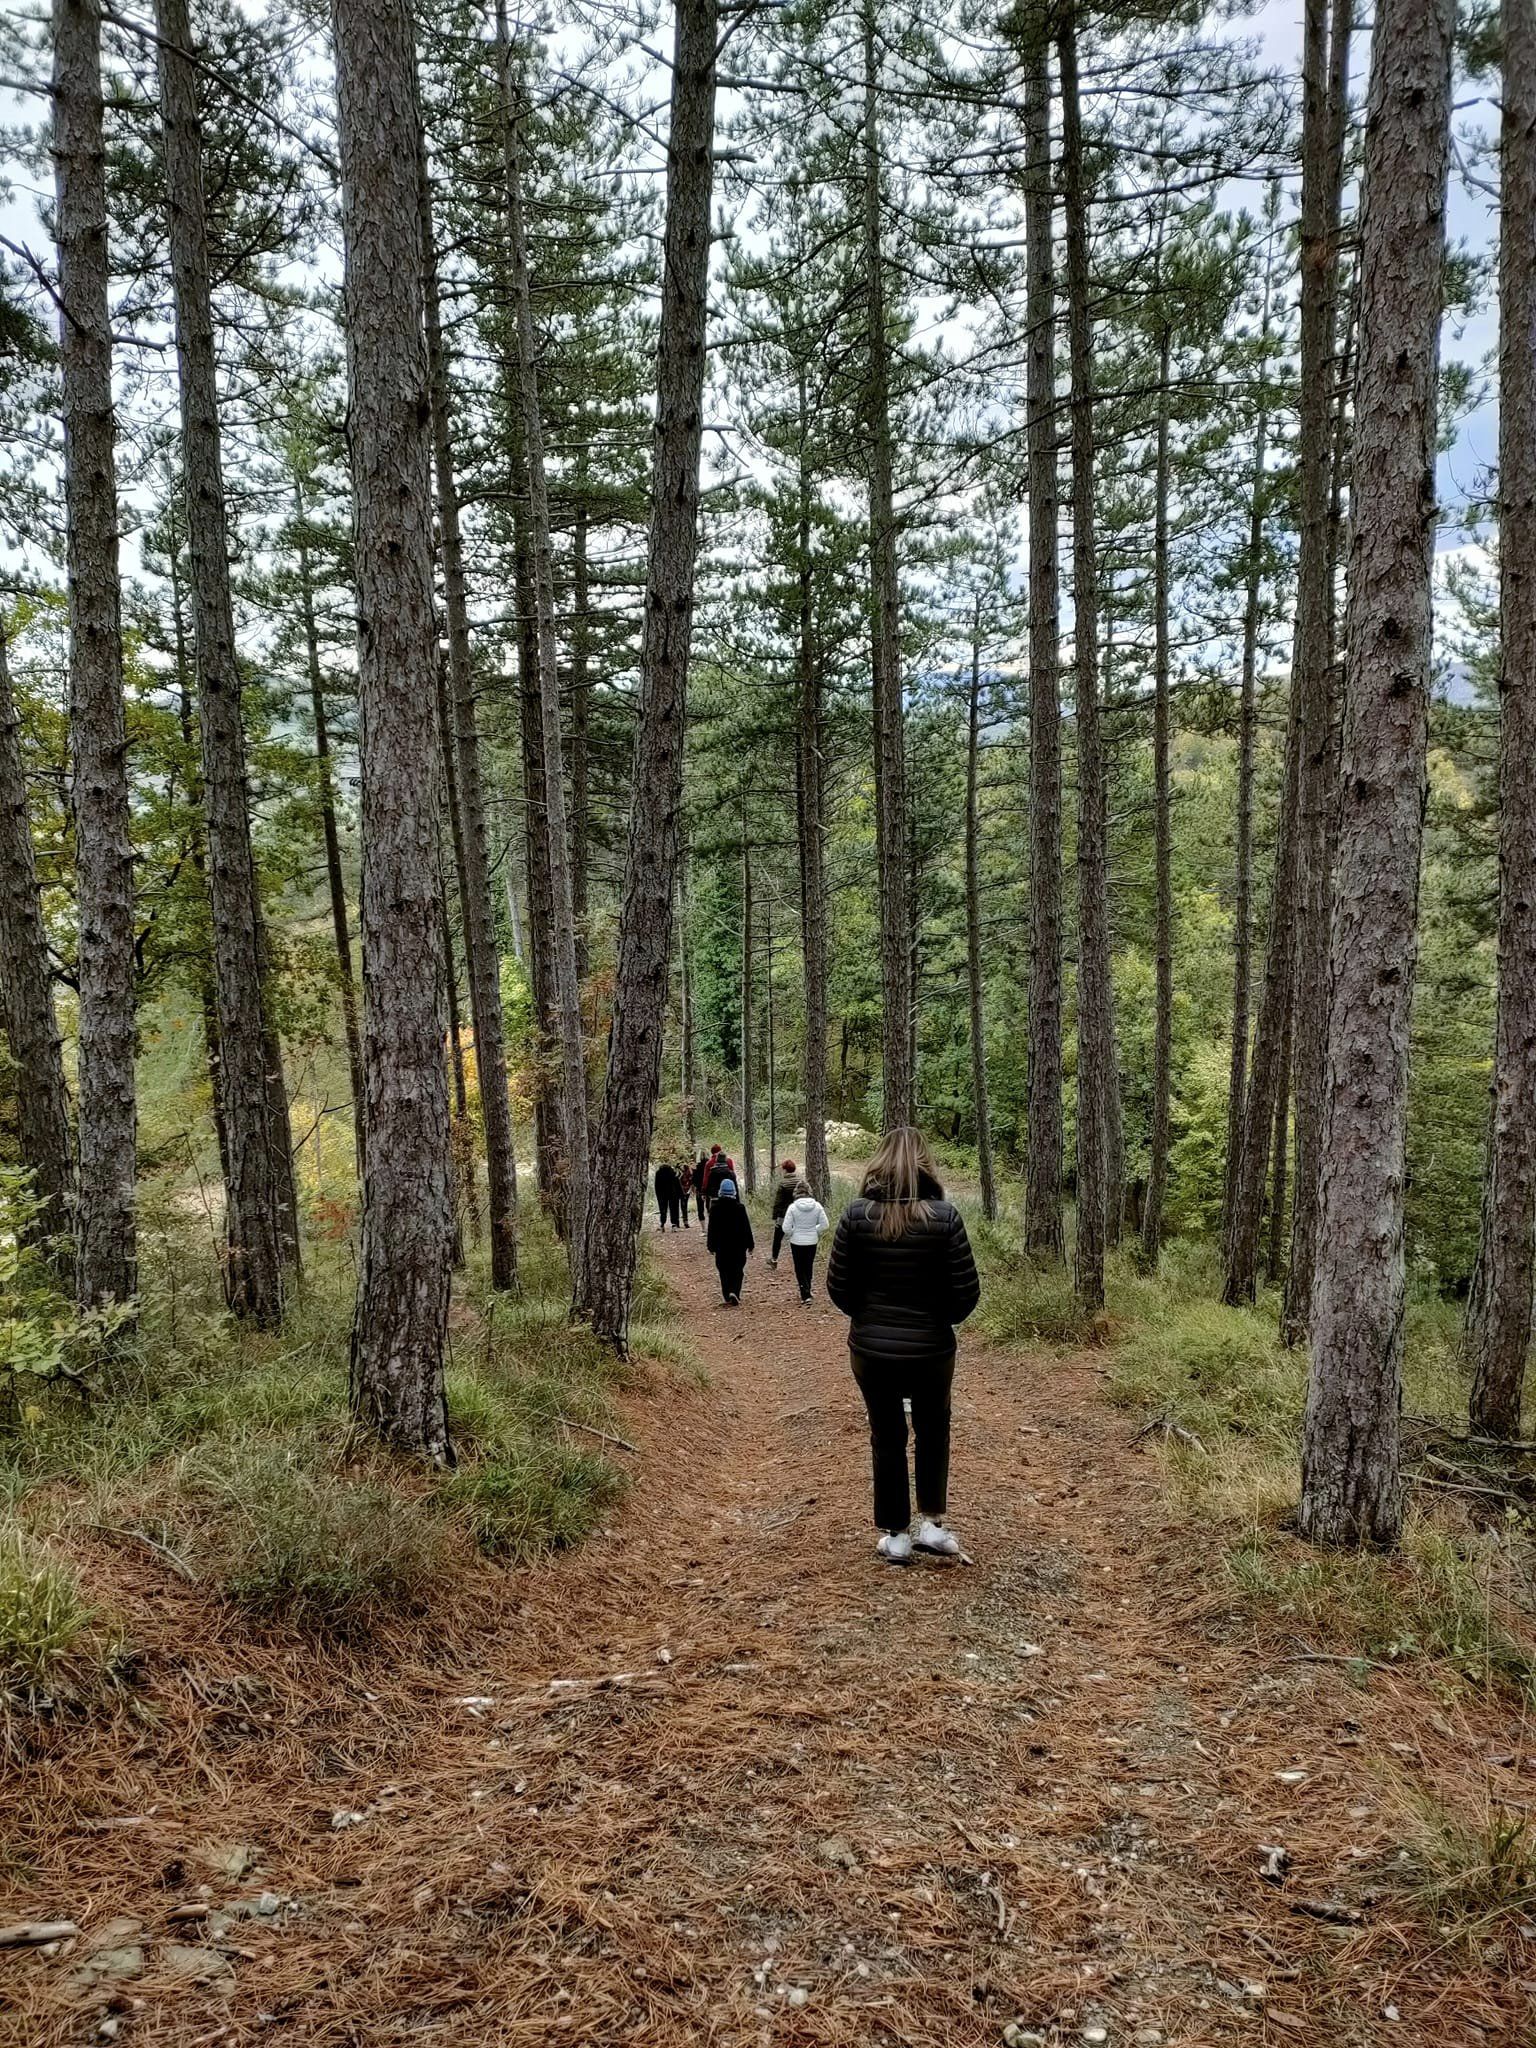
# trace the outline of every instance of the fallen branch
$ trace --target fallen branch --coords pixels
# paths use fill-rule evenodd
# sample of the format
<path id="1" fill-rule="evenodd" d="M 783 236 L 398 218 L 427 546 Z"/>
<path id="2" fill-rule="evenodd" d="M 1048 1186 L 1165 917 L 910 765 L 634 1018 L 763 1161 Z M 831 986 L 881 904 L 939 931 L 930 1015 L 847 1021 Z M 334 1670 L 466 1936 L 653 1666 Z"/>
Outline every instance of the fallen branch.
<path id="1" fill-rule="evenodd" d="M 1150 1437 L 1160 1431 L 1165 1441 L 1175 1441 L 1205 1452 L 1207 1447 L 1196 1433 L 1179 1424 L 1165 1412 L 1154 1417 L 1133 1435 L 1132 1444 L 1138 1446 Z"/>
<path id="2" fill-rule="evenodd" d="M 567 1428 L 583 1431 L 602 1441 L 627 1452 L 638 1454 L 639 1447 L 623 1438 L 569 1417 L 562 1413 L 557 1413 L 556 1420 Z"/>
<path id="3" fill-rule="evenodd" d="M 93 1531 L 143 1544 L 170 1566 L 188 1583 L 199 1584 L 198 1575 L 185 1559 L 143 1530 L 123 1526 L 94 1523 L 90 1525 Z"/>
<path id="4" fill-rule="evenodd" d="M 42 1946 L 76 1937 L 80 1931 L 76 1923 L 68 1920 L 52 1922 L 23 1922 L 0 1928 L 0 1948 L 33 1947 Z"/>

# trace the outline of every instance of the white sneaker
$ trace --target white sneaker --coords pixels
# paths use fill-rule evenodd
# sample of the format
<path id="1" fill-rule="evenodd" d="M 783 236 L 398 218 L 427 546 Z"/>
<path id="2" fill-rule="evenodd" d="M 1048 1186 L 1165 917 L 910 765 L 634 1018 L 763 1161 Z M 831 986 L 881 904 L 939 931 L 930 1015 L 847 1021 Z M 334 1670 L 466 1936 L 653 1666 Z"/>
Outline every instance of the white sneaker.
<path id="1" fill-rule="evenodd" d="M 905 1531 L 883 1534 L 877 1544 L 877 1553 L 888 1562 L 897 1565 L 909 1565 L 912 1561 L 913 1543 L 910 1535 Z"/>
<path id="2" fill-rule="evenodd" d="M 946 1526 L 925 1517 L 921 1522 L 913 1543 L 916 1548 L 935 1555 L 957 1559 L 962 1553 L 961 1545 L 955 1533 Z"/>

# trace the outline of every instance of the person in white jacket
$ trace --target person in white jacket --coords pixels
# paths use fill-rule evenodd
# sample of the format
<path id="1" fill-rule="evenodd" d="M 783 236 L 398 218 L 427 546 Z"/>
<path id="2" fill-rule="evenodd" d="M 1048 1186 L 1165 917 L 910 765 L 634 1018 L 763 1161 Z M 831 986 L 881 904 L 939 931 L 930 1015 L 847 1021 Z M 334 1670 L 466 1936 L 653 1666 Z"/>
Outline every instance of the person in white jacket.
<path id="1" fill-rule="evenodd" d="M 808 1183 L 802 1178 L 795 1183 L 794 1196 L 783 1217 L 784 1236 L 789 1245 L 802 1303 L 808 1303 L 812 1298 L 811 1285 L 819 1237 L 829 1228 L 829 1219 L 823 1206 L 815 1198 Z"/>

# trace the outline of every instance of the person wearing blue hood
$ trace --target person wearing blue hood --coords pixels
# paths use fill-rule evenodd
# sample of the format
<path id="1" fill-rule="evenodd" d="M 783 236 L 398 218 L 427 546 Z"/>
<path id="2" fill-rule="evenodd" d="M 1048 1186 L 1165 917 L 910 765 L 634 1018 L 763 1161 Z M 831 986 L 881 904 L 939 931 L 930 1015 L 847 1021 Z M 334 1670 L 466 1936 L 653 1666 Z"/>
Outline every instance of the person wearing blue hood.
<path id="1" fill-rule="evenodd" d="M 735 1179 L 725 1178 L 709 1208 L 707 1248 L 714 1258 L 720 1280 L 723 1304 L 739 1307 L 747 1262 L 755 1243 L 750 1216 L 739 1198 Z"/>

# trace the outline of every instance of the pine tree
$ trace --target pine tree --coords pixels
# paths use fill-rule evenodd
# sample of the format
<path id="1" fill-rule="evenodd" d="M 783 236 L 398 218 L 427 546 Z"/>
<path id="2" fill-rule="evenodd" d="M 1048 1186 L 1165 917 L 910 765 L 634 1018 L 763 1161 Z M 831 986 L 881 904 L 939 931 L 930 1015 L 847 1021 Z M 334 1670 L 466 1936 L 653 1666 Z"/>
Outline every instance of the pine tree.
<path id="1" fill-rule="evenodd" d="M 333 19 L 342 171 L 352 475 L 355 515 L 363 828 L 362 896 L 366 1155 L 360 1281 L 352 1344 L 351 1395 L 354 1412 L 388 1443 L 441 1464 L 452 1460 L 442 1372 L 453 1226 L 447 1082 L 443 1057 L 442 952 L 438 914 L 436 697 L 432 575 L 430 402 L 423 324 L 420 186 L 421 145 L 410 16 L 402 0 L 335 0 Z"/>
<path id="2" fill-rule="evenodd" d="M 1433 475 L 1454 21 L 1451 1 L 1384 0 L 1375 17 L 1362 195 L 1359 328 L 1352 477 L 1356 503 L 1370 512 L 1354 521 L 1351 552 L 1342 798 L 1329 969 L 1329 1020 L 1317 1259 L 1312 1306 L 1312 1357 L 1303 1440 L 1300 1531 L 1314 1542 L 1395 1544 L 1402 1520 L 1399 1439 L 1405 1286 L 1403 1204 L 1408 1037 L 1414 978 L 1425 789 L 1435 497 Z"/>
<path id="3" fill-rule="evenodd" d="M 1502 59 L 1498 514 L 1499 524 L 1500 634 L 1498 779 L 1499 879 L 1497 1013 L 1492 1104 L 1478 1255 L 1467 1307 L 1466 1340 L 1474 1371 L 1469 1412 L 1473 1430 L 1493 1437 L 1518 1437 L 1536 1277 L 1536 917 L 1536 572 L 1536 185 L 1536 24 L 1528 0 L 1502 0 Z"/>
<path id="4" fill-rule="evenodd" d="M 131 1302 L 136 1294 L 136 1139 L 133 860 L 130 836 L 122 638 L 101 67 L 101 20 L 98 0 L 54 0 L 53 141 L 57 179 L 58 284 L 70 629 L 70 732 L 79 924 L 78 1237 L 77 1294 L 83 1305 Z"/>
<path id="5" fill-rule="evenodd" d="M 590 1208 L 575 1307 L 620 1354 L 626 1351 L 637 1232 L 643 1209 L 646 1165 L 659 1082 L 681 808 L 683 751 L 696 553 L 705 355 L 718 13 L 715 0 L 679 0 L 674 50 L 652 491 L 652 515 L 642 660 L 642 696 L 637 730 L 607 1078 L 593 1153 L 592 1183 L 605 1189 L 605 1202 Z"/>

